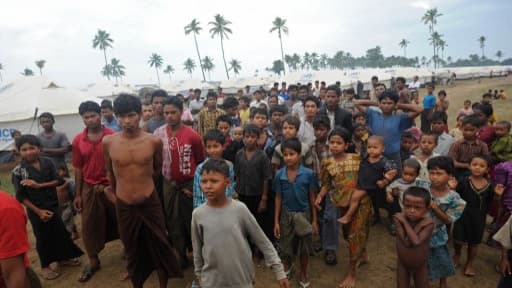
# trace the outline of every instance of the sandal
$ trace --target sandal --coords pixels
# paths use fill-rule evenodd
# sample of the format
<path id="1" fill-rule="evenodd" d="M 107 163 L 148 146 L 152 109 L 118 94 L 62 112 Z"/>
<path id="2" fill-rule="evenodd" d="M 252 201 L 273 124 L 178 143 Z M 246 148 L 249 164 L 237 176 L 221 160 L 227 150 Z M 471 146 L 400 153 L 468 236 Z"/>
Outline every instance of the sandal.
<path id="1" fill-rule="evenodd" d="M 43 279 L 48 280 L 53 280 L 59 277 L 60 275 L 60 274 L 50 269 L 49 270 L 45 272 L 41 272 L 41 275 Z"/>
<path id="2" fill-rule="evenodd" d="M 75 258 L 73 259 L 69 259 L 64 261 L 60 261 L 59 264 L 60 265 L 65 266 L 76 267 L 81 265 L 81 262 L 79 258 Z"/>
<path id="3" fill-rule="evenodd" d="M 299 287 L 303 288 L 307 288 L 310 287 L 311 284 L 310 283 L 307 279 L 306 282 L 305 282 L 301 280 L 300 282 L 299 280 Z"/>
<path id="4" fill-rule="evenodd" d="M 78 280 L 78 282 L 84 283 L 91 279 L 92 277 L 100 268 L 99 266 L 95 267 L 88 265 L 87 264 L 84 268 L 80 277 Z"/>
<path id="5" fill-rule="evenodd" d="M 291 279 L 292 275 L 292 271 L 294 267 L 294 264 L 292 264 L 289 268 L 289 270 L 285 271 L 286 277 L 289 279 Z"/>

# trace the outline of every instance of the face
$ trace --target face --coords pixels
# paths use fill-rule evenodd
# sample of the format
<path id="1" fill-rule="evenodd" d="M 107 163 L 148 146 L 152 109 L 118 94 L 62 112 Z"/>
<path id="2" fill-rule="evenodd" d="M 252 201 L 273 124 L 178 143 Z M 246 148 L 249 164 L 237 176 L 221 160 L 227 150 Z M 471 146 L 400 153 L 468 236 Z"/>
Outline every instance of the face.
<path id="1" fill-rule="evenodd" d="M 284 121 L 282 129 L 283 137 L 286 139 L 290 139 L 296 137 L 298 132 L 295 126 L 291 125 Z"/>
<path id="2" fill-rule="evenodd" d="M 142 118 L 144 121 L 148 121 L 153 115 L 153 107 L 150 105 L 143 105 L 142 108 Z"/>
<path id="3" fill-rule="evenodd" d="M 270 97 L 274 97 L 278 95 L 278 94 L 277 90 L 272 90 L 270 92 Z M 277 89 L 277 87 L 275 88 Z"/>
<path id="4" fill-rule="evenodd" d="M 478 131 L 478 127 L 473 126 L 473 125 L 468 123 L 462 126 L 462 132 L 464 139 L 470 140 L 474 140 Z"/>
<path id="5" fill-rule="evenodd" d="M 288 167 L 295 166 L 299 164 L 300 154 L 296 151 L 292 149 L 288 148 L 284 148 L 282 152 L 283 152 L 283 158 L 286 166 Z"/>
<path id="6" fill-rule="evenodd" d="M 119 123 L 122 129 L 127 132 L 132 132 L 138 129 L 140 121 L 141 115 L 133 111 L 123 115 L 119 115 L 118 118 Z"/>
<path id="7" fill-rule="evenodd" d="M 273 107 L 278 104 L 278 100 L 277 97 L 269 97 L 268 102 L 269 107 Z"/>
<path id="8" fill-rule="evenodd" d="M 424 198 L 411 195 L 404 195 L 403 204 L 404 213 L 407 219 L 413 222 L 416 222 L 422 219 L 425 214 L 428 210 L 428 208 L 425 202 Z"/>
<path id="9" fill-rule="evenodd" d="M 379 108 L 381 109 L 384 114 L 388 114 L 392 113 L 395 109 L 396 103 L 392 100 L 388 98 L 385 98 L 381 100 L 379 104 Z"/>
<path id="10" fill-rule="evenodd" d="M 343 154 L 348 146 L 348 145 L 342 137 L 338 135 L 332 135 L 329 139 L 328 146 L 329 144 L 329 149 L 332 155 L 339 155 Z"/>
<path id="11" fill-rule="evenodd" d="M 476 157 L 471 160 L 470 164 L 469 169 L 470 170 L 472 175 L 480 177 L 487 175 L 489 168 L 488 162 L 483 159 Z"/>
<path id="12" fill-rule="evenodd" d="M 411 151 L 412 147 L 413 147 L 414 143 L 413 139 L 405 138 L 401 140 L 401 150 L 404 151 Z"/>
<path id="13" fill-rule="evenodd" d="M 163 105 L 164 97 L 153 97 L 152 104 L 154 113 L 158 114 L 162 114 L 163 112 Z"/>
<path id="14" fill-rule="evenodd" d="M 438 93 L 438 97 L 440 100 L 444 100 L 446 97 L 446 95 L 442 93 Z"/>
<path id="15" fill-rule="evenodd" d="M 355 119 L 355 123 L 362 124 L 362 125 L 366 125 L 366 118 L 364 116 L 360 116 Z"/>
<path id="16" fill-rule="evenodd" d="M 434 88 L 430 86 L 427 86 L 427 92 L 430 94 L 432 94 L 434 90 Z"/>
<path id="17" fill-rule="evenodd" d="M 352 100 L 354 98 L 354 94 L 348 93 L 346 93 L 346 97 L 347 99 Z"/>
<path id="18" fill-rule="evenodd" d="M 163 113 L 167 124 L 171 126 L 171 127 L 175 127 L 181 123 L 181 116 L 182 112 L 176 107 L 173 105 L 165 105 L 163 108 Z"/>
<path id="19" fill-rule="evenodd" d="M 313 118 L 317 113 L 318 111 L 318 107 L 315 103 L 311 101 L 307 101 L 305 104 L 304 108 L 305 116 L 309 118 Z"/>
<path id="20" fill-rule="evenodd" d="M 244 101 L 240 101 L 239 104 L 239 109 L 243 110 L 247 108 L 248 106 L 248 104 Z"/>
<path id="21" fill-rule="evenodd" d="M 332 90 L 328 90 L 326 94 L 325 101 L 326 105 L 330 108 L 332 109 L 333 108 L 337 105 L 338 101 L 338 97 L 336 93 L 336 91 Z"/>
<path id="22" fill-rule="evenodd" d="M 243 131 L 242 127 L 236 127 L 235 129 L 234 127 L 233 135 L 233 139 L 236 141 L 242 141 L 243 137 Z"/>
<path id="23" fill-rule="evenodd" d="M 419 145 L 422 151 L 427 154 L 431 154 L 434 149 L 437 145 L 436 141 L 434 136 L 430 135 L 425 135 L 420 138 L 420 145 Z"/>
<path id="24" fill-rule="evenodd" d="M 111 120 L 113 117 L 113 111 L 111 109 L 107 108 L 101 108 L 101 114 L 104 119 L 106 119 Z"/>
<path id="25" fill-rule="evenodd" d="M 53 128 L 53 124 L 54 124 L 52 120 L 51 119 L 47 117 L 42 117 L 44 118 L 40 118 L 39 123 L 40 121 L 40 125 L 46 130 L 49 130 Z"/>
<path id="26" fill-rule="evenodd" d="M 273 125 L 277 126 L 281 126 L 284 117 L 283 113 L 279 112 L 273 112 L 271 116 L 271 120 L 273 124 Z"/>
<path id="27" fill-rule="evenodd" d="M 257 143 L 257 141 L 258 135 L 251 133 L 245 133 L 243 136 L 243 140 L 246 147 L 255 147 Z"/>
<path id="28" fill-rule="evenodd" d="M 260 101 L 262 98 L 262 94 L 258 92 L 259 93 L 254 93 L 254 99 L 258 101 Z"/>
<path id="29" fill-rule="evenodd" d="M 404 88 L 404 84 L 406 84 L 400 80 L 401 81 L 397 81 L 396 84 L 398 89 L 400 90 Z"/>
<path id="30" fill-rule="evenodd" d="M 262 128 L 266 127 L 267 123 L 267 119 L 266 115 L 259 114 L 255 114 L 253 120 L 253 124 L 260 128 Z"/>
<path id="31" fill-rule="evenodd" d="M 296 99 L 297 97 L 297 91 L 296 89 L 292 89 L 288 91 L 289 97 L 292 99 Z"/>
<path id="32" fill-rule="evenodd" d="M 433 121 L 431 125 L 432 132 L 439 135 L 443 133 L 446 125 L 445 124 L 443 121 Z"/>
<path id="33" fill-rule="evenodd" d="M 226 108 L 225 110 L 226 114 L 232 117 L 236 116 L 238 111 L 238 107 L 236 106 L 234 107 Z"/>
<path id="34" fill-rule="evenodd" d="M 380 157 L 384 151 L 384 145 L 380 141 L 373 139 L 369 139 L 367 145 L 367 152 L 370 157 L 375 158 Z"/>
<path id="35" fill-rule="evenodd" d="M 385 93 L 385 87 L 383 85 L 379 85 L 378 87 L 377 85 L 375 92 L 377 93 L 375 93 L 377 97 L 381 95 L 384 91 Z"/>
<path id="36" fill-rule="evenodd" d="M 404 166 L 402 170 L 402 179 L 407 183 L 412 183 L 418 176 L 418 172 L 415 168 L 406 166 Z"/>
<path id="37" fill-rule="evenodd" d="M 231 128 L 231 124 L 230 126 L 229 123 L 221 121 L 220 121 L 217 126 L 217 129 L 221 131 L 224 136 L 230 135 L 229 134 Z"/>
<path id="38" fill-rule="evenodd" d="M 61 177 L 65 177 L 66 171 L 62 169 L 57 169 L 56 171 L 58 176 Z"/>
<path id="39" fill-rule="evenodd" d="M 474 109 L 473 111 L 475 116 L 479 118 L 480 122 L 483 124 L 488 122 L 488 116 L 482 112 L 482 111 L 478 109 Z"/>
<path id="40" fill-rule="evenodd" d="M 222 158 L 223 152 L 223 148 L 222 144 L 217 141 L 209 140 L 207 140 L 205 144 L 205 148 L 207 156 L 213 158 L 219 159 Z"/>
<path id="41" fill-rule="evenodd" d="M 19 149 L 19 152 L 22 158 L 27 160 L 29 162 L 34 162 L 39 157 L 40 149 L 40 148 L 34 145 L 28 143 L 24 143 Z"/>
<path id="42" fill-rule="evenodd" d="M 429 170 L 429 178 L 433 187 L 442 188 L 446 186 L 451 177 L 451 175 L 447 173 L 447 171 L 438 168 L 434 168 Z"/>
<path id="43" fill-rule="evenodd" d="M 201 181 L 200 185 L 201 189 L 209 201 L 210 200 L 217 200 L 225 198 L 225 193 L 226 189 L 230 183 L 229 178 L 218 172 L 210 171 L 208 172 L 203 172 L 201 175 Z"/>
<path id="44" fill-rule="evenodd" d="M 94 129 L 100 127 L 101 125 L 101 115 L 95 112 L 89 111 L 84 113 L 83 112 L 82 119 L 83 121 L 87 129 Z"/>
<path id="45" fill-rule="evenodd" d="M 359 127 L 354 130 L 354 137 L 358 139 L 361 139 L 366 133 L 367 132 L 366 127 Z"/>
<path id="46" fill-rule="evenodd" d="M 483 97 L 481 102 L 484 103 L 491 103 L 491 98 L 489 97 Z"/>
<path id="47" fill-rule="evenodd" d="M 325 142 L 326 139 L 329 132 L 329 130 L 325 127 L 319 126 L 321 127 L 318 127 L 314 128 L 314 134 L 317 141 L 319 141 L 320 140 Z"/>
<path id="48" fill-rule="evenodd" d="M 206 102 L 207 108 L 212 109 L 214 109 L 215 108 L 217 103 L 217 99 L 214 97 L 209 97 L 207 100 L 207 104 Z"/>
<path id="49" fill-rule="evenodd" d="M 371 82 L 374 88 L 378 83 L 378 80 L 376 79 L 372 79 Z"/>
<path id="50" fill-rule="evenodd" d="M 511 132 L 508 130 L 510 130 L 507 126 L 503 125 L 500 124 L 495 127 L 495 133 L 497 137 L 502 137 L 507 135 Z"/>
<path id="51" fill-rule="evenodd" d="M 304 99 L 307 97 L 308 93 L 309 92 L 305 89 L 300 89 L 299 92 L 299 98 L 303 100 Z"/>
<path id="52" fill-rule="evenodd" d="M 326 92 L 326 90 L 324 89 L 320 89 L 319 96 L 319 98 L 323 101 L 325 100 Z"/>
<path id="53" fill-rule="evenodd" d="M 471 104 L 471 102 L 464 102 L 464 109 L 469 109 Z"/>

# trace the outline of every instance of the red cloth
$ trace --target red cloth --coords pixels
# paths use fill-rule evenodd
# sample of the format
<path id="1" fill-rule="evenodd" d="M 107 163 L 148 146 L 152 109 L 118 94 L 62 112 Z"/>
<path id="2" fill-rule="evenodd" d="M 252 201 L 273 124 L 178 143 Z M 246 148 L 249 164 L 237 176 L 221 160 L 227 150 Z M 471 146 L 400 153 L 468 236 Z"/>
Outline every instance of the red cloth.
<path id="1" fill-rule="evenodd" d="M 103 153 L 102 140 L 104 136 L 114 134 L 115 132 L 109 128 L 103 127 L 103 133 L 98 141 L 94 142 L 89 140 L 87 136 L 87 127 L 73 139 L 72 150 L 73 166 L 76 168 L 82 168 L 83 176 L 84 181 L 92 185 L 108 183 L 107 173 L 106 173 L 104 157 Z"/>
<path id="2" fill-rule="evenodd" d="M 14 257 L 25 253 L 25 266 L 29 268 L 29 260 L 26 254 L 30 249 L 26 227 L 27 219 L 25 211 L 20 203 L 15 198 L 0 190 L 0 259 L 5 259 Z M 2 276 L 1 269 L 0 272 L 0 287 L 5 287 Z"/>
<path id="3" fill-rule="evenodd" d="M 478 139 L 483 142 L 487 144 L 488 148 L 491 148 L 491 146 L 496 137 L 495 132 L 495 127 L 490 125 L 484 126 L 486 127 L 481 128 L 478 134 Z"/>

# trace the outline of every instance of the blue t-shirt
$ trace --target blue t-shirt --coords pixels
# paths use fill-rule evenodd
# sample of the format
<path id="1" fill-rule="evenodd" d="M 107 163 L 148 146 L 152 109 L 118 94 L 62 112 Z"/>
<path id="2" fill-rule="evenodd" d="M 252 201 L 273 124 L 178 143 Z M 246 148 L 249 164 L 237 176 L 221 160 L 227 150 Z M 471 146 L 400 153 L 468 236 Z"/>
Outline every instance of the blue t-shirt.
<path id="1" fill-rule="evenodd" d="M 109 122 L 108 120 L 104 119 L 103 119 L 102 123 L 104 126 L 113 130 L 116 132 L 122 131 L 118 121 L 116 117 L 113 117 L 112 121 Z"/>
<path id="2" fill-rule="evenodd" d="M 277 95 L 282 98 L 286 101 L 290 100 L 289 99 L 289 94 L 285 92 L 283 92 L 285 93 L 281 92 Z"/>
<path id="3" fill-rule="evenodd" d="M 436 97 L 434 95 L 430 94 L 429 95 L 425 95 L 423 99 L 423 108 L 426 109 L 430 109 L 434 107 L 436 103 Z"/>
<path id="4" fill-rule="evenodd" d="M 280 194 L 282 198 L 282 206 L 287 210 L 291 212 L 304 212 L 310 210 L 310 205 L 309 192 L 318 190 L 317 180 L 312 170 L 301 165 L 300 164 L 294 183 L 290 182 L 287 175 L 287 168 L 285 167 L 278 170 L 274 179 L 273 188 L 276 194 Z"/>
<path id="5" fill-rule="evenodd" d="M 368 125 L 371 130 L 373 135 L 378 135 L 384 137 L 385 150 L 383 154 L 387 157 L 390 157 L 394 154 L 400 153 L 401 133 L 412 127 L 413 123 L 409 118 L 408 113 L 399 114 L 393 114 L 385 117 L 380 111 L 373 109 L 366 109 Z"/>

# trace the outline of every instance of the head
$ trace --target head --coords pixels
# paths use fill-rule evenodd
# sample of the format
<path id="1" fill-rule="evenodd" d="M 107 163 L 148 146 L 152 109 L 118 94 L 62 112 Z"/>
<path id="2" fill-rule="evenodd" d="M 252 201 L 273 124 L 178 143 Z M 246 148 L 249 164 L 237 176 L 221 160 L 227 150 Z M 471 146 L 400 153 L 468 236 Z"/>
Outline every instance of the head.
<path id="1" fill-rule="evenodd" d="M 355 90 L 353 88 L 349 88 L 345 90 L 344 91 L 344 95 L 346 99 L 351 100 L 354 98 L 355 94 Z"/>
<path id="2" fill-rule="evenodd" d="M 239 104 L 239 109 L 240 109 L 244 110 L 248 108 L 250 104 L 250 100 L 249 97 L 245 96 L 243 96 L 238 99 L 240 99 Z"/>
<path id="3" fill-rule="evenodd" d="M 243 128 L 239 126 L 238 127 L 234 127 L 233 132 L 233 140 L 239 142 L 243 140 Z"/>
<path id="4" fill-rule="evenodd" d="M 335 85 L 331 85 L 327 87 L 327 90 L 325 98 L 325 103 L 328 109 L 330 110 L 334 110 L 338 104 L 339 102 L 339 98 L 341 93 L 339 87 Z"/>
<path id="5" fill-rule="evenodd" d="M 291 115 L 287 115 L 284 119 L 283 122 L 282 131 L 284 139 L 296 138 L 300 127 L 300 119 L 295 116 Z"/>
<path id="6" fill-rule="evenodd" d="M 67 170 L 66 164 L 62 163 L 56 166 L 56 171 L 58 176 L 63 178 L 64 177 L 69 177 L 69 174 Z"/>
<path id="7" fill-rule="evenodd" d="M 432 155 L 433 151 L 437 145 L 438 141 L 438 135 L 433 133 L 424 133 L 420 136 L 419 145 L 419 146 L 422 152 L 427 155 Z"/>
<path id="8" fill-rule="evenodd" d="M 114 111 L 119 121 L 119 123 L 122 129 L 127 132 L 132 132 L 136 131 L 139 127 L 142 112 L 140 99 L 134 95 L 121 93 L 114 101 Z"/>
<path id="9" fill-rule="evenodd" d="M 313 119 L 318 112 L 319 110 L 320 104 L 318 98 L 317 98 L 313 96 L 309 96 L 305 98 L 304 103 L 304 109 L 305 117 L 308 119 Z"/>
<path id="10" fill-rule="evenodd" d="M 447 96 L 447 94 L 445 90 L 440 90 L 438 93 L 438 99 L 443 100 L 445 100 Z"/>
<path id="11" fill-rule="evenodd" d="M 109 100 L 106 99 L 101 102 L 101 114 L 104 119 L 111 122 L 114 116 L 112 102 Z"/>
<path id="12" fill-rule="evenodd" d="M 146 101 L 142 103 L 142 119 L 143 121 L 147 121 L 151 119 L 153 116 L 153 108 L 152 104 L 148 101 L 146 103 Z"/>
<path id="13" fill-rule="evenodd" d="M 454 165 L 452 159 L 445 156 L 437 156 L 428 160 L 427 164 L 427 168 L 429 172 L 429 178 L 433 188 L 445 188 L 453 175 L 454 169 Z"/>
<path id="14" fill-rule="evenodd" d="M 488 123 L 489 119 L 493 114 L 493 107 L 489 104 L 477 104 L 473 109 L 474 114 L 472 114 L 476 116 L 480 119 L 481 123 L 481 125 L 484 126 Z"/>
<path id="15" fill-rule="evenodd" d="M 262 108 L 254 108 L 252 111 L 252 121 L 250 121 L 261 129 L 265 128 L 267 126 L 268 122 L 268 114 L 266 109 Z"/>
<path id="16" fill-rule="evenodd" d="M 433 93 L 435 89 L 434 84 L 430 83 L 429 82 L 426 86 L 428 95 L 429 94 L 433 94 Z"/>
<path id="17" fill-rule="evenodd" d="M 465 117 L 467 115 L 460 113 L 462 114 L 457 115 L 456 121 L 457 121 L 456 127 L 457 126 L 460 130 L 462 126 L 462 121 Z"/>
<path id="18" fill-rule="evenodd" d="M 222 133 L 225 137 L 229 136 L 230 131 L 232 126 L 232 122 L 231 117 L 226 114 L 225 114 L 217 117 L 216 122 L 216 127 L 219 131 L 223 132 Z"/>
<path id="19" fill-rule="evenodd" d="M 290 98 L 290 99 L 295 100 L 297 99 L 298 87 L 295 85 L 289 85 L 288 88 L 288 94 Z"/>
<path id="20" fill-rule="evenodd" d="M 319 80 L 315 80 L 314 86 L 316 87 L 314 88 L 319 88 L 320 83 Z"/>
<path id="21" fill-rule="evenodd" d="M 463 118 L 461 128 L 464 139 L 471 141 L 475 140 L 477 136 L 477 132 L 479 131 L 481 121 L 478 117 L 474 115 L 471 115 Z"/>
<path id="22" fill-rule="evenodd" d="M 354 123 L 353 126 L 353 137 L 356 139 L 362 139 L 368 132 L 368 127 L 364 124 Z"/>
<path id="23" fill-rule="evenodd" d="M 463 105 L 466 110 L 470 108 L 472 103 L 471 102 L 470 100 L 465 100 Z"/>
<path id="24" fill-rule="evenodd" d="M 379 108 L 382 110 L 383 114 L 387 114 L 388 115 L 392 113 L 395 109 L 399 98 L 397 94 L 391 91 L 385 91 L 378 97 L 379 101 Z"/>
<path id="25" fill-rule="evenodd" d="M 483 94 L 482 97 L 481 103 L 490 104 L 492 101 L 492 97 L 493 97 L 491 92 L 493 91 L 490 91 L 490 92 Z"/>
<path id="26" fill-rule="evenodd" d="M 235 97 L 228 97 L 224 99 L 223 106 L 225 113 L 231 117 L 236 117 L 238 112 L 239 102 Z"/>
<path id="27" fill-rule="evenodd" d="M 12 139 L 14 139 L 14 140 L 18 138 L 22 135 L 20 131 L 18 130 L 14 130 L 16 129 L 12 130 L 10 134 Z"/>
<path id="28" fill-rule="evenodd" d="M 167 98 L 166 98 L 163 104 L 163 115 L 165 118 L 166 122 L 171 128 L 175 128 L 181 125 L 181 117 L 183 110 L 183 103 L 176 97 L 169 97 Z"/>
<path id="29" fill-rule="evenodd" d="M 400 90 L 401 90 L 405 87 L 405 83 L 406 81 L 404 77 L 397 77 L 396 80 L 396 87 Z"/>
<path id="30" fill-rule="evenodd" d="M 503 120 L 496 123 L 495 128 L 495 133 L 497 137 L 502 137 L 510 134 L 511 127 L 511 123 L 512 122 Z"/>
<path id="31" fill-rule="evenodd" d="M 469 169 L 472 175 L 476 177 L 487 177 L 491 163 L 491 160 L 489 156 L 485 155 L 480 155 L 476 154 L 478 155 L 474 155 L 470 161 L 469 165 Z"/>
<path id="32" fill-rule="evenodd" d="M 375 89 L 375 94 L 377 98 L 385 92 L 387 88 L 385 84 L 383 83 L 378 83 Z"/>
<path id="33" fill-rule="evenodd" d="M 286 82 L 282 82 L 281 85 L 281 89 L 284 91 L 286 91 L 287 87 L 287 83 Z"/>
<path id="34" fill-rule="evenodd" d="M 415 181 L 415 180 L 418 176 L 421 168 L 421 164 L 414 158 L 410 158 L 403 161 L 402 166 L 402 180 L 407 183 L 411 183 Z"/>
<path id="35" fill-rule="evenodd" d="M 202 90 L 197 88 L 195 89 L 194 90 L 194 99 L 199 100 L 200 100 L 201 94 L 202 94 Z"/>
<path id="36" fill-rule="evenodd" d="M 40 150 L 41 144 L 39 139 L 36 135 L 27 134 L 21 136 L 15 140 L 15 144 L 18 151 L 23 160 L 27 161 L 27 162 L 31 163 L 37 160 L 40 154 Z"/>
<path id="37" fill-rule="evenodd" d="M 272 126 L 277 127 L 281 127 L 284 117 L 287 113 L 287 107 L 284 105 L 274 105 L 276 106 L 270 108 L 270 112 L 269 113 L 271 118 L 271 122 Z"/>
<path id="38" fill-rule="evenodd" d="M 424 188 L 412 186 L 405 190 L 403 197 L 403 211 L 407 220 L 413 222 L 417 222 L 421 220 L 430 209 L 430 203 L 431 199 L 430 192 Z"/>
<path id="39" fill-rule="evenodd" d="M 438 135 L 444 134 L 444 130 L 447 124 L 447 116 L 446 112 L 442 111 L 434 111 L 436 112 L 432 113 L 431 120 L 431 128 L 432 132 Z"/>
<path id="40" fill-rule="evenodd" d="M 101 127 L 101 109 L 99 104 L 95 102 L 91 101 L 84 101 L 86 102 L 82 102 L 79 106 L 79 115 L 81 116 L 84 123 L 87 129 L 97 129 Z"/>
<path id="41" fill-rule="evenodd" d="M 416 139 L 412 133 L 408 131 L 406 131 L 401 134 L 401 150 L 404 151 L 411 151 L 412 149 L 412 148 L 416 142 Z"/>
<path id="42" fill-rule="evenodd" d="M 330 125 L 330 120 L 327 116 L 323 115 L 316 115 L 313 121 L 314 134 L 317 142 L 326 142 L 328 134 L 331 128 Z"/>
<path id="43" fill-rule="evenodd" d="M 154 90 L 151 94 L 151 103 L 153 107 L 153 112 L 154 114 L 159 116 L 163 115 L 163 108 L 165 99 L 169 97 L 166 91 L 162 89 Z"/>
<path id="44" fill-rule="evenodd" d="M 243 131 L 243 140 L 246 147 L 252 149 L 256 148 L 257 144 L 257 139 L 259 138 L 261 131 L 261 129 L 257 126 L 253 124 L 248 124 L 244 126 Z"/>
<path id="45" fill-rule="evenodd" d="M 278 105 L 279 101 L 278 96 L 276 95 L 270 95 L 268 98 L 267 102 L 269 107 L 269 109 L 271 109 L 275 106 Z"/>
<path id="46" fill-rule="evenodd" d="M 206 153 L 209 158 L 220 159 L 221 159 L 224 151 L 225 136 L 224 135 L 220 130 L 216 129 L 212 129 L 207 131 L 203 137 L 203 141 L 205 146 Z"/>
<path id="47" fill-rule="evenodd" d="M 353 117 L 353 122 L 356 123 L 362 124 L 366 125 L 366 115 L 363 113 L 357 112 L 359 113 L 356 113 Z"/>
<path id="48" fill-rule="evenodd" d="M 286 167 L 290 168 L 291 167 L 295 167 L 299 165 L 300 158 L 302 146 L 301 142 L 296 138 L 289 138 L 291 139 L 286 139 L 282 142 L 281 147 L 284 162 L 285 162 Z"/>
<path id="49" fill-rule="evenodd" d="M 47 112 L 43 112 L 39 117 L 39 123 L 43 128 L 46 131 L 51 131 L 53 130 L 53 126 L 55 122 L 54 117 L 51 113 Z"/>
<path id="50" fill-rule="evenodd" d="M 372 76 L 371 79 L 371 83 L 374 88 L 376 88 L 377 84 L 378 84 L 379 80 L 377 76 Z"/>
<path id="51" fill-rule="evenodd" d="M 300 87 L 298 92 L 298 96 L 300 100 L 304 100 L 308 95 L 308 91 L 309 91 L 308 87 L 309 86 L 303 85 L 301 86 Z"/>
<path id="52" fill-rule="evenodd" d="M 207 198 L 209 202 L 221 202 L 226 199 L 225 191 L 230 184 L 229 171 L 229 167 L 225 160 L 221 159 L 208 159 L 202 167 L 201 173 L 200 184 L 201 189 Z"/>
<path id="53" fill-rule="evenodd" d="M 339 156 L 344 154 L 346 149 L 348 148 L 350 141 L 350 135 L 349 131 L 344 128 L 340 127 L 336 127 L 329 133 L 328 140 L 329 150 L 333 156 Z"/>
<path id="54" fill-rule="evenodd" d="M 217 95 L 215 92 L 211 91 L 212 92 L 208 92 L 207 96 L 206 107 L 211 110 L 212 110 L 216 109 L 217 103 Z"/>
<path id="55" fill-rule="evenodd" d="M 327 92 L 327 88 L 324 86 L 325 87 L 321 87 L 319 91 L 319 98 L 321 101 L 325 101 L 325 97 Z"/>
<path id="56" fill-rule="evenodd" d="M 381 136 L 373 135 L 368 138 L 367 145 L 367 152 L 369 157 L 373 158 L 377 158 L 381 156 L 384 151 L 384 138 Z"/>
<path id="57" fill-rule="evenodd" d="M 261 101 L 263 99 L 263 95 L 262 91 L 258 90 L 256 90 L 255 92 L 254 90 L 253 97 L 256 101 Z"/>

